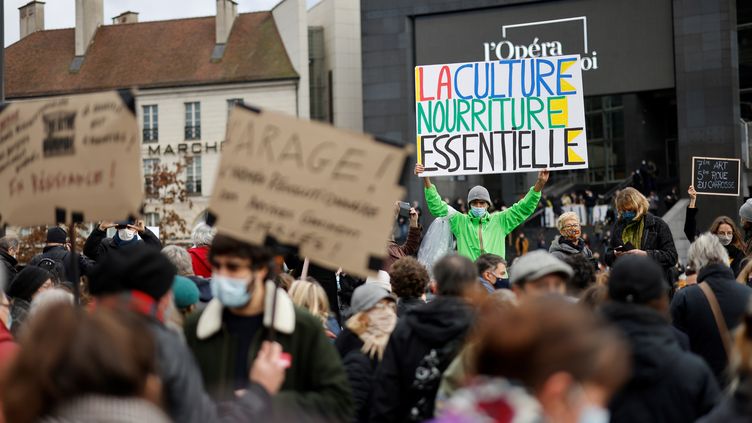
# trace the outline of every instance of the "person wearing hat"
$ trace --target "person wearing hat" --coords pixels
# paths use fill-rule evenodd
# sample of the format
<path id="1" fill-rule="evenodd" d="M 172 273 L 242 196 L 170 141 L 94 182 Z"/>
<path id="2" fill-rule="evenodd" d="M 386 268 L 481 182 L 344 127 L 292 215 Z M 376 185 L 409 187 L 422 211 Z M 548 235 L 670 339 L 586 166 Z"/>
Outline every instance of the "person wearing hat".
<path id="1" fill-rule="evenodd" d="M 531 298 L 551 294 L 566 295 L 566 283 L 573 275 L 573 269 L 566 263 L 549 253 L 542 250 L 535 250 L 515 260 L 511 268 L 510 282 L 513 290 L 521 301 Z"/>
<path id="2" fill-rule="evenodd" d="M 199 290 L 195 283 L 190 279 L 184 276 L 176 275 L 173 281 L 172 289 L 175 306 L 180 311 L 183 316 L 186 316 L 196 309 L 196 305 L 199 301 Z"/>
<path id="3" fill-rule="evenodd" d="M 17 336 L 29 312 L 33 298 L 38 294 L 54 286 L 53 281 L 54 277 L 49 271 L 35 266 L 27 266 L 13 278 L 6 289 L 6 295 L 11 298 L 10 315 L 10 330 L 13 335 Z"/>
<path id="4" fill-rule="evenodd" d="M 162 246 L 158 237 L 150 230 L 145 225 L 143 220 L 134 221 L 129 219 L 117 222 L 102 222 L 95 228 L 87 239 L 84 245 L 83 251 L 86 256 L 95 261 L 102 260 L 110 251 L 117 250 L 128 250 L 135 248 L 151 247 L 161 250 Z M 112 238 L 107 238 L 107 229 L 116 227 L 117 231 Z"/>
<path id="5" fill-rule="evenodd" d="M 475 186 L 469 191 L 467 201 L 470 208 L 468 214 L 454 213 L 449 218 L 450 228 L 457 240 L 457 250 L 459 254 L 467 257 L 474 261 L 482 254 L 491 253 L 505 258 L 505 237 L 533 214 L 541 197 L 541 192 L 549 177 L 549 170 L 541 170 L 538 174 L 538 178 L 535 184 L 527 193 L 523 199 L 503 211 L 491 212 L 492 202 L 488 190 L 481 186 Z M 427 205 L 431 214 L 436 217 L 448 216 L 449 210 L 447 203 L 443 201 L 436 188 L 431 182 L 429 177 L 423 177 Z M 418 163 L 415 167 L 415 175 L 420 176 L 424 171 L 424 166 Z"/>
<path id="6" fill-rule="evenodd" d="M 36 255 L 27 263 L 32 266 L 39 266 L 44 259 L 51 259 L 55 264 L 53 271 L 58 275 L 60 281 L 69 281 L 73 274 L 72 264 L 70 258 L 70 246 L 67 233 L 63 228 L 56 226 L 47 229 L 45 245 L 41 253 Z M 78 277 L 88 275 L 94 266 L 94 262 L 83 255 L 77 255 Z"/>
<path id="7" fill-rule="evenodd" d="M 608 287 L 608 300 L 601 308 L 602 315 L 620 329 L 631 345 L 632 371 L 630 380 L 615 394 L 610 404 L 611 422 L 692 422 L 711 411 L 719 398 L 720 391 L 712 371 L 701 358 L 682 349 L 669 321 L 669 307 L 668 290 L 662 267 L 649 257 L 641 256 L 626 256 L 617 261 L 610 275 Z"/>
<path id="8" fill-rule="evenodd" d="M 397 322 L 396 305 L 396 298 L 382 287 L 372 283 L 365 283 L 354 290 L 351 302 L 351 310 L 353 314 L 345 323 L 347 330 L 354 335 L 354 339 L 343 349 L 339 350 L 351 386 L 355 411 L 356 421 L 368 421 L 369 401 L 374 385 L 374 377 L 377 367 L 381 361 L 390 336 Z"/>
<path id="9" fill-rule="evenodd" d="M 163 387 L 165 407 L 172 421 L 201 423 L 217 421 L 262 420 L 269 419 L 271 395 L 275 395 L 284 378 L 285 368 L 279 364 L 281 350 L 277 344 L 264 345 L 264 356 L 254 361 L 247 374 L 247 383 L 233 400 L 223 404 L 221 408 L 211 398 L 205 389 L 201 373 L 190 351 L 179 334 L 168 328 L 166 324 L 167 313 L 173 300 L 172 289 L 177 270 L 159 250 L 150 248 L 138 248 L 130 250 L 115 250 L 102 257 L 90 276 L 89 291 L 95 298 L 95 306 L 129 310 L 143 317 L 155 340 L 157 368 Z"/>

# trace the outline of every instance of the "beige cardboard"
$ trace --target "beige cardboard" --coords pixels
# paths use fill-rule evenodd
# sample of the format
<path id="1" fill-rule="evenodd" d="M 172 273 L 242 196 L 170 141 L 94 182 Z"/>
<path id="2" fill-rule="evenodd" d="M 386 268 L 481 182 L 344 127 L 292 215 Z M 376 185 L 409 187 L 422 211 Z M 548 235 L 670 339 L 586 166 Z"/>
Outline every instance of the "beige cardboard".
<path id="1" fill-rule="evenodd" d="M 84 221 L 115 220 L 137 215 L 143 200 L 143 179 L 141 169 L 139 133 L 136 118 L 117 93 L 109 92 L 10 103 L 0 114 L 0 222 L 20 226 L 57 224 L 56 209 L 65 210 L 65 222 L 70 221 L 73 213 L 82 213 Z"/>
<path id="2" fill-rule="evenodd" d="M 269 234 L 280 242 L 299 246 L 301 255 L 323 265 L 335 268 L 340 266 L 349 273 L 364 275 L 376 273 L 368 269 L 369 257 L 385 258 L 386 243 L 394 221 L 394 202 L 403 197 L 404 191 L 398 182 L 407 154 L 407 150 L 375 141 L 372 137 L 358 133 L 339 130 L 327 125 L 299 119 L 270 111 L 255 112 L 236 106 L 229 118 L 226 141 L 222 154 L 220 168 L 208 209 L 216 215 L 218 231 L 261 245 Z"/>

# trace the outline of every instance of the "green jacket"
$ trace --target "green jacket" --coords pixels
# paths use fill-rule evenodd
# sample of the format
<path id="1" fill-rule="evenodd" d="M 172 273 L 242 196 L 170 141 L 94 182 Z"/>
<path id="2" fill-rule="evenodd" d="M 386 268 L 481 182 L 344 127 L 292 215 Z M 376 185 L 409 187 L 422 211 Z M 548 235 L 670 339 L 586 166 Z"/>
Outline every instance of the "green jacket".
<path id="1" fill-rule="evenodd" d="M 277 417 L 295 415 L 297 409 L 306 414 L 316 414 L 328 421 L 350 421 L 353 413 L 352 399 L 348 380 L 339 355 L 332 344 L 325 335 L 321 322 L 305 310 L 294 305 L 285 292 L 279 289 L 275 322 L 276 340 L 291 357 L 291 367 L 287 370 L 284 382 L 278 394 L 273 397 L 273 409 Z M 189 316 L 185 325 L 186 340 L 197 361 L 203 377 L 206 390 L 217 402 L 233 398 L 233 370 L 232 365 L 235 361 L 234 353 L 237 339 L 229 334 L 222 320 L 222 304 L 213 299 L 202 312 Z M 249 351 L 249 367 L 253 363 L 263 340 L 267 338 L 271 318 L 270 313 L 265 313 L 263 327 L 256 333 Z M 271 282 L 267 282 L 267 292 L 273 292 Z M 271 305 L 271 298 L 267 297 L 266 305 Z"/>
<path id="2" fill-rule="evenodd" d="M 531 188 L 523 199 L 504 211 L 487 213 L 481 218 L 477 218 L 468 214 L 456 213 L 449 217 L 450 228 L 457 240 L 457 249 L 459 254 L 467 257 L 474 261 L 483 253 L 492 253 L 505 258 L 505 237 L 528 218 L 534 212 L 542 194 Z M 434 184 L 429 188 L 425 188 L 425 194 L 428 208 L 431 214 L 436 217 L 443 217 L 448 215 L 448 206 L 441 198 Z M 481 252 L 478 233 L 481 226 L 484 251 Z"/>

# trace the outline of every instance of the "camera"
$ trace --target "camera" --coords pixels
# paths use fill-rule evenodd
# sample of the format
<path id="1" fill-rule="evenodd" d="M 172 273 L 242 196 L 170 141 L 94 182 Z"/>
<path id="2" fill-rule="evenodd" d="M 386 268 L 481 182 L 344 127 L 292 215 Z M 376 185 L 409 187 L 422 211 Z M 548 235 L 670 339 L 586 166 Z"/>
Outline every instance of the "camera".
<path id="1" fill-rule="evenodd" d="M 410 217 L 410 204 L 406 202 L 399 202 L 399 211 L 398 215 L 407 219 Z"/>

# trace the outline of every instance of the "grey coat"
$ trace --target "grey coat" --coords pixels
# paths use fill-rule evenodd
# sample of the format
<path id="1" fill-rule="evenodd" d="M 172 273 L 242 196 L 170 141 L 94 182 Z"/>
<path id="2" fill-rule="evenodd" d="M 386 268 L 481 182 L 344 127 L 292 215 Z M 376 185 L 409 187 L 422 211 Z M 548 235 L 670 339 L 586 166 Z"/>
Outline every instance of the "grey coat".
<path id="1" fill-rule="evenodd" d="M 560 242 L 561 235 L 559 235 L 552 241 L 549 249 L 549 253 L 562 260 L 569 256 L 580 254 L 584 255 L 584 257 L 589 259 L 592 258 L 592 251 L 585 245 L 585 241 L 580 237 L 578 243 L 582 244 L 584 249 L 580 250 L 566 243 Z"/>

